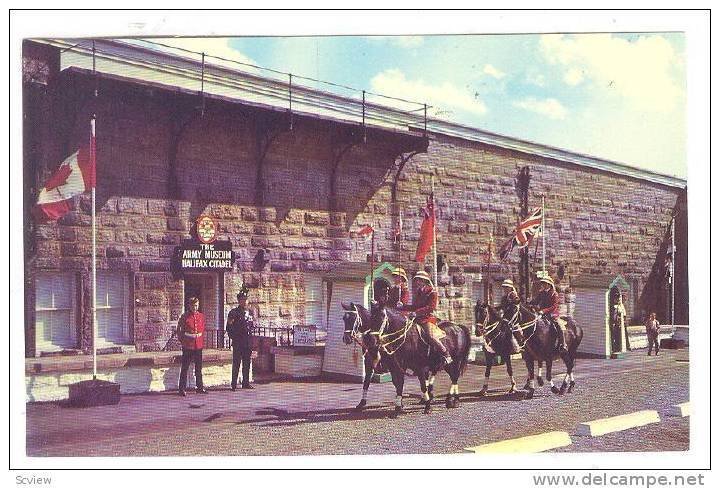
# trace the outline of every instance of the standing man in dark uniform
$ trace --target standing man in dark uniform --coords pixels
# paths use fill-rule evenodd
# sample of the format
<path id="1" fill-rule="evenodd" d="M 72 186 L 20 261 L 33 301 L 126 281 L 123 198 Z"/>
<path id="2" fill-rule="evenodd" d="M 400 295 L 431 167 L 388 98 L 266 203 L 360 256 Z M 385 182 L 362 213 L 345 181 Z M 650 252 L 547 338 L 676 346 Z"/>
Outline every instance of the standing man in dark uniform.
<path id="1" fill-rule="evenodd" d="M 243 284 L 237 296 L 238 302 L 238 306 L 230 311 L 228 315 L 226 329 L 232 342 L 233 358 L 231 385 L 232 390 L 236 390 L 239 371 L 242 363 L 242 388 L 247 389 L 252 389 L 249 379 L 252 350 L 251 347 L 251 338 L 255 328 L 255 321 L 253 317 L 246 307 L 247 298 L 249 293 L 248 288 Z"/>
<path id="2" fill-rule="evenodd" d="M 194 363 L 196 383 L 196 392 L 202 394 L 207 394 L 208 391 L 204 388 L 202 374 L 202 352 L 204 344 L 205 318 L 203 313 L 199 312 L 199 299 L 195 297 L 188 298 L 188 310 L 178 319 L 178 328 L 177 333 L 182 345 L 182 359 L 179 383 L 179 395 L 185 397 L 186 395 L 185 391 L 187 384 L 187 377 L 190 361 Z"/>

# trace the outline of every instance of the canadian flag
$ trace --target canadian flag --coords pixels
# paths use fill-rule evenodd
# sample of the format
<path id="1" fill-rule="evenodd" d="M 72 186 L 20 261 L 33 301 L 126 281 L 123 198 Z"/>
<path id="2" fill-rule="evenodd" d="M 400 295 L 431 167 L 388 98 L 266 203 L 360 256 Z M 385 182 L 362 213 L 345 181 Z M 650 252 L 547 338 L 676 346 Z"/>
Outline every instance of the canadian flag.
<path id="1" fill-rule="evenodd" d="M 96 160 L 95 123 L 94 118 L 91 122 L 91 134 L 88 142 L 80 146 L 78 150 L 64 160 L 39 193 L 38 200 L 34 212 L 39 219 L 47 221 L 56 221 L 70 210 L 72 198 L 94 188 L 96 184 Z"/>

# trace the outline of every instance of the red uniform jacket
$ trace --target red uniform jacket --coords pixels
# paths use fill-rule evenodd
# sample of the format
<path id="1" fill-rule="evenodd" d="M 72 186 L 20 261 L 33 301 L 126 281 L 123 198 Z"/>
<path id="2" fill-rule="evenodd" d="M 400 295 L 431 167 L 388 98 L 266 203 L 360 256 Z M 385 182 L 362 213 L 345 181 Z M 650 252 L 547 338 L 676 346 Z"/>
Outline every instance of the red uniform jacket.
<path id="1" fill-rule="evenodd" d="M 548 314 L 554 318 L 559 318 L 559 310 L 560 302 L 558 292 L 551 290 L 547 292 L 541 291 L 532 303 L 538 307 L 541 314 Z"/>
<path id="2" fill-rule="evenodd" d="M 397 307 L 401 310 L 408 310 L 409 305 L 410 301 L 410 292 L 407 286 L 401 285 L 395 285 L 392 289 L 390 295 L 390 301 L 392 307 Z M 401 303 L 400 307 L 397 305 Z"/>
<path id="3" fill-rule="evenodd" d="M 438 304 L 438 295 L 436 291 L 429 286 L 424 286 L 417 294 L 409 310 L 415 313 L 419 322 L 423 323 L 429 321 L 437 323 L 437 318 L 432 314 L 436 311 Z"/>
<path id="4" fill-rule="evenodd" d="M 179 337 L 182 344 L 182 349 L 193 350 L 198 350 L 203 348 L 204 344 L 205 318 L 203 314 L 199 312 L 185 312 L 180 318 L 178 322 Z"/>

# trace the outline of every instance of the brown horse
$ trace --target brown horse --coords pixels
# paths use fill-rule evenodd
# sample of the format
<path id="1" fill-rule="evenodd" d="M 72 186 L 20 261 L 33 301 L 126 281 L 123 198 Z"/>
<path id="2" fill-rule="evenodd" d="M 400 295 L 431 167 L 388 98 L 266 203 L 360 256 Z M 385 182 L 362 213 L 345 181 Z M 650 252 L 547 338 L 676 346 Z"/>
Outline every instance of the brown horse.
<path id="1" fill-rule="evenodd" d="M 511 332 L 496 309 L 485 303 L 478 301 L 475 307 L 475 335 L 483 338 L 486 346 L 483 348 L 485 357 L 485 374 L 483 386 L 479 394 L 484 396 L 487 392 L 491 369 L 497 354 L 501 357 L 506 367 L 507 372 L 511 382 L 509 394 L 517 392 L 516 383 L 514 378 L 511 357 L 512 353 Z"/>
<path id="2" fill-rule="evenodd" d="M 387 307 L 390 284 L 384 279 L 378 279 L 374 282 L 376 303 L 371 306 L 368 324 L 362 323 L 362 329 L 357 331 L 367 352 L 379 352 L 382 364 L 389 368 L 396 391 L 395 411 L 400 413 L 403 407 L 402 398 L 406 370 L 411 370 L 418 378 L 425 406 L 424 413 L 431 412 L 430 392 L 435 373 L 444 370 L 450 375 L 451 386 L 445 402 L 447 408 L 459 407 L 459 395 L 458 380 L 466 368 L 471 339 L 470 332 L 466 327 L 447 322 L 441 323 L 440 327 L 445 334 L 443 341 L 454 362 L 447 365 L 443 357 L 430 349 L 428 341 L 423 335 L 419 326 L 399 312 Z M 363 318 L 363 313 L 359 312 L 359 317 Z"/>
<path id="3" fill-rule="evenodd" d="M 542 366 L 544 362 L 547 368 L 546 377 L 553 393 L 559 394 L 570 393 L 575 386 L 575 382 L 573 372 L 577 355 L 577 350 L 583 337 L 583 329 L 571 318 L 566 318 L 567 325 L 564 331 L 567 349 L 561 352 L 559 348 L 558 336 L 554 327 L 548 319 L 538 315 L 532 310 L 521 304 L 517 317 L 508 319 L 515 322 L 515 326 L 520 327 L 524 338 L 522 355 L 528 371 L 527 381 L 524 387 L 527 391 L 527 398 L 532 398 L 535 390 L 535 362 L 539 363 L 537 379 L 539 387 L 543 385 L 542 372 Z M 560 389 L 554 385 L 552 374 L 553 361 L 559 358 L 564 361 L 566 368 L 566 373 Z M 480 313 L 476 320 L 484 321 L 483 310 L 487 311 L 489 317 L 500 317 L 500 313 L 491 306 L 485 304 L 480 309 L 476 308 L 476 313 Z M 492 322 L 492 318 L 487 320 Z"/>

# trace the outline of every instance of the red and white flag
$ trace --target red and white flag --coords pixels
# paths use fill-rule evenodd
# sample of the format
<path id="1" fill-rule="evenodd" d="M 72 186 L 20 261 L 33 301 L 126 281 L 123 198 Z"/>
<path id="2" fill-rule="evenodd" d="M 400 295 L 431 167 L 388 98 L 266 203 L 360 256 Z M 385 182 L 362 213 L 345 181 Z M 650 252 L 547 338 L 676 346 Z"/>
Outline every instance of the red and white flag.
<path id="1" fill-rule="evenodd" d="M 434 194 L 431 192 L 426 205 L 422 210 L 423 217 L 418 244 L 416 252 L 416 262 L 424 262 L 425 257 L 432 248 L 435 228 L 435 221 L 436 219 L 434 205 Z"/>
<path id="2" fill-rule="evenodd" d="M 96 160 L 95 123 L 94 118 L 91 122 L 91 133 L 88 141 L 81 145 L 79 149 L 63 161 L 59 167 L 39 192 L 38 199 L 34 214 L 41 220 L 52 221 L 58 220 L 70 210 L 72 198 L 96 187 Z"/>
<path id="3" fill-rule="evenodd" d="M 523 248 L 529 244 L 533 237 L 539 235 L 542 226 L 543 212 L 542 208 L 536 208 L 521 222 L 517 225 L 514 238 L 516 243 L 519 248 Z"/>
<path id="4" fill-rule="evenodd" d="M 366 237 L 374 232 L 374 230 L 371 226 L 366 224 L 357 231 L 358 236 Z"/>

